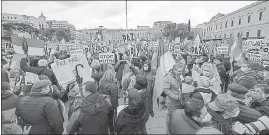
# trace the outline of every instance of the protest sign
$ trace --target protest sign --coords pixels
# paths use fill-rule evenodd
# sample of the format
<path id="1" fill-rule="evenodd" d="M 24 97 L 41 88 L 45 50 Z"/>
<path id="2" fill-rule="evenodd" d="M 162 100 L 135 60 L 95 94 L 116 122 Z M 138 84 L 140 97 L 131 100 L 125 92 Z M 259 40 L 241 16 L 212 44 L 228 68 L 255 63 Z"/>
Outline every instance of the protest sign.
<path id="1" fill-rule="evenodd" d="M 85 82 L 91 80 L 92 69 L 90 67 L 87 60 L 85 55 L 75 55 L 77 56 L 73 56 L 67 59 L 61 60 L 51 64 L 52 69 L 60 85 L 64 86 L 76 80 L 76 66 L 80 64 L 84 66 L 82 67 L 78 66 L 78 73 L 83 80 L 83 82 Z"/>
<path id="2" fill-rule="evenodd" d="M 82 46 L 78 45 L 77 45 L 73 44 L 75 45 L 70 45 L 69 48 L 70 55 L 73 56 L 83 54 L 83 50 Z"/>
<path id="3" fill-rule="evenodd" d="M 217 47 L 217 54 L 228 54 L 228 47 Z"/>
<path id="4" fill-rule="evenodd" d="M 99 62 L 102 64 L 114 64 L 115 62 L 115 58 L 113 53 L 100 53 L 99 56 Z"/>
<path id="5" fill-rule="evenodd" d="M 253 61 L 261 61 L 262 59 L 262 58 L 260 54 L 248 53 L 246 55 L 247 58 Z"/>
<path id="6" fill-rule="evenodd" d="M 242 42 L 243 43 L 242 46 L 242 50 L 243 52 L 247 52 L 252 49 L 258 49 L 259 50 L 260 49 L 262 45 L 263 39 L 248 39 Z"/>

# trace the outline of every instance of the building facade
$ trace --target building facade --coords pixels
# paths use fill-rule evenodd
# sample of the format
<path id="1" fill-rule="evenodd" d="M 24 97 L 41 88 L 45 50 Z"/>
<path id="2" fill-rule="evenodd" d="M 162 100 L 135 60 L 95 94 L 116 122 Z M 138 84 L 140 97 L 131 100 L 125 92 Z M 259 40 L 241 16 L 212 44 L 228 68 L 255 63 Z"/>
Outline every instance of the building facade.
<path id="1" fill-rule="evenodd" d="M 108 44 L 119 43 L 124 43 L 125 39 L 126 31 L 125 29 L 107 29 L 103 27 L 98 27 L 100 28 L 93 29 L 89 29 L 77 30 L 76 36 L 76 40 L 81 40 L 93 42 L 98 41 L 102 41 Z M 152 29 L 148 28 L 150 29 L 131 29 L 127 30 L 127 33 L 130 40 L 145 39 L 150 40 L 152 36 Z"/>
<path id="2" fill-rule="evenodd" d="M 262 38 L 269 35 L 269 1 L 259 1 L 249 5 L 232 12 L 226 15 L 219 13 L 215 16 L 208 22 L 203 23 L 196 26 L 198 28 L 202 28 L 201 33 L 199 33 L 202 40 L 218 39 L 234 37 L 238 37 L 241 33 L 243 38 Z"/>
<path id="3" fill-rule="evenodd" d="M 160 30 L 162 31 L 164 29 L 167 24 L 172 24 L 172 22 L 170 21 L 156 21 L 158 22 L 154 22 L 153 27 L 153 29 Z"/>
<path id="4" fill-rule="evenodd" d="M 137 30 L 146 30 L 150 28 L 149 26 L 138 26 L 137 24 Z"/>
<path id="5" fill-rule="evenodd" d="M 44 29 L 48 28 L 48 24 L 46 22 L 46 18 L 43 14 L 42 12 L 41 15 L 37 18 L 32 16 L 20 15 L 14 14 L 2 13 L 2 23 L 21 23 L 28 24 L 34 27 L 35 28 L 40 29 Z"/>
<path id="6" fill-rule="evenodd" d="M 49 28 L 55 29 L 59 28 L 68 29 L 70 30 L 71 38 L 74 39 L 76 38 L 76 33 L 74 25 L 71 24 L 67 21 L 62 21 L 52 20 L 48 20 L 47 23 Z"/>

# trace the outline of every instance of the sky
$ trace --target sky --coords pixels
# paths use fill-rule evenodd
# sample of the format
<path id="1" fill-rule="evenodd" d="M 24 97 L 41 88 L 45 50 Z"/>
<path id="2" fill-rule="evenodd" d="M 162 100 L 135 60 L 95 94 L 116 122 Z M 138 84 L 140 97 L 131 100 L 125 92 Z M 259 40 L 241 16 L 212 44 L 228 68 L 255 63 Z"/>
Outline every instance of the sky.
<path id="1" fill-rule="evenodd" d="M 125 1 L 2 1 L 2 13 L 8 13 L 32 16 L 38 17 L 42 11 L 47 20 L 51 20 L 68 21 L 72 24 L 75 25 L 76 29 L 91 29 L 96 28 L 100 26 L 104 26 L 104 28 L 112 29 L 121 28 L 126 28 L 125 7 Z M 255 2 L 256 1 L 127 1 L 128 17 L 128 28 L 136 29 L 137 25 L 142 26 L 148 26 L 152 27 L 154 22 L 159 21 L 171 21 L 175 23 L 188 23 L 189 18 L 191 21 L 191 26 L 194 27 L 198 24 L 209 21 L 213 16 L 220 12 L 221 13 L 226 14 L 243 7 Z"/>

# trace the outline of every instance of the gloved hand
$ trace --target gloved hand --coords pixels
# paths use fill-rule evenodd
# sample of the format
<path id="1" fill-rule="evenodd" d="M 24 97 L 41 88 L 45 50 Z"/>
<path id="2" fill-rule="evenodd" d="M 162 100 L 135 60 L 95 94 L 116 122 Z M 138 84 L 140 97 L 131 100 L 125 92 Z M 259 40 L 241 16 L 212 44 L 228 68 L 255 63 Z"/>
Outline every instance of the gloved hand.
<path id="1" fill-rule="evenodd" d="M 232 131 L 233 131 L 239 134 L 243 134 L 246 133 L 247 129 L 248 130 L 246 126 L 241 123 L 237 121 L 238 122 L 233 123 L 232 127 Z"/>

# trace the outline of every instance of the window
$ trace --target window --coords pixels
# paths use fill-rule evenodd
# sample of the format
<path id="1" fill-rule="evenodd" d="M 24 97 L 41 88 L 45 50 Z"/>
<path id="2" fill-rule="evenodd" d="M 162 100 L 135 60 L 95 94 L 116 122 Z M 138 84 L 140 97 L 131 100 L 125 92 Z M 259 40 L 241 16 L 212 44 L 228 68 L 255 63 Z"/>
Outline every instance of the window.
<path id="1" fill-rule="evenodd" d="M 3 16 L 3 18 L 4 18 L 4 17 Z"/>
<path id="2" fill-rule="evenodd" d="M 259 15 L 259 20 L 262 20 L 263 14 L 263 12 L 260 12 Z"/>
<path id="3" fill-rule="evenodd" d="M 261 30 L 258 30 L 257 33 L 257 34 L 258 39 L 261 35 Z"/>
<path id="4" fill-rule="evenodd" d="M 231 23 L 231 27 L 233 27 L 233 20 Z"/>
<path id="5" fill-rule="evenodd" d="M 240 33 L 238 33 L 237 36 L 238 38 L 240 35 Z"/>
<path id="6" fill-rule="evenodd" d="M 230 34 L 230 37 L 232 37 L 232 34 Z"/>
<path id="7" fill-rule="evenodd" d="M 218 28 L 218 23 L 216 26 L 216 31 Z"/>
<path id="8" fill-rule="evenodd" d="M 227 28 L 227 24 L 228 22 L 225 23 L 225 28 Z"/>
<path id="9" fill-rule="evenodd" d="M 11 18 L 12 20 L 12 17 Z"/>
<path id="10" fill-rule="evenodd" d="M 246 36 L 248 39 L 249 35 L 249 32 L 246 32 Z"/>
<path id="11" fill-rule="evenodd" d="M 239 25 L 241 25 L 241 18 L 239 18 Z"/>
<path id="12" fill-rule="evenodd" d="M 219 35 L 219 38 L 221 38 L 221 35 Z"/>
<path id="13" fill-rule="evenodd" d="M 17 17 L 14 17 L 14 19 L 17 19 Z"/>
<path id="14" fill-rule="evenodd" d="M 222 24 L 220 24 L 220 29 L 222 29 Z"/>
<path id="15" fill-rule="evenodd" d="M 8 17 L 7 17 L 8 19 L 10 18 Z"/>
<path id="16" fill-rule="evenodd" d="M 248 18 L 248 23 L 250 23 L 251 19 L 251 15 L 249 15 Z"/>
<path id="17" fill-rule="evenodd" d="M 226 38 L 226 34 L 224 34 L 224 38 Z"/>
<path id="18" fill-rule="evenodd" d="M 215 35 L 215 40 L 217 37 L 217 35 Z"/>

